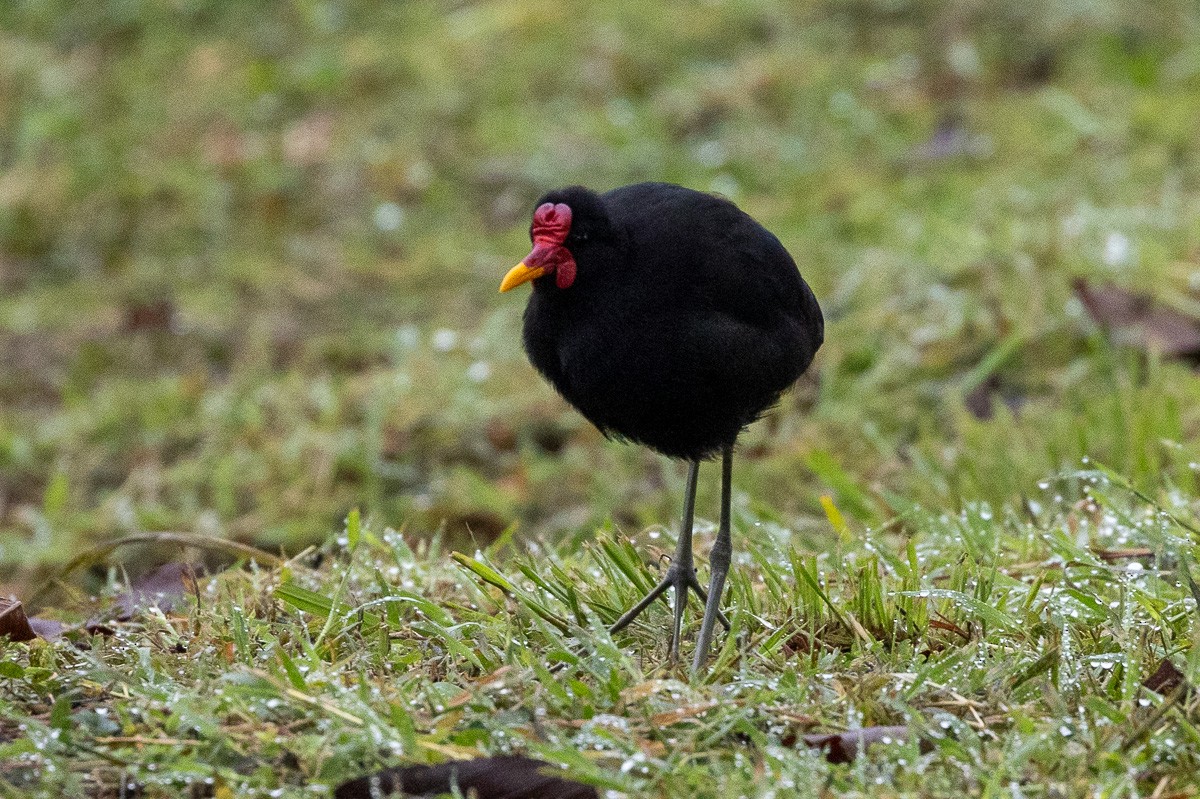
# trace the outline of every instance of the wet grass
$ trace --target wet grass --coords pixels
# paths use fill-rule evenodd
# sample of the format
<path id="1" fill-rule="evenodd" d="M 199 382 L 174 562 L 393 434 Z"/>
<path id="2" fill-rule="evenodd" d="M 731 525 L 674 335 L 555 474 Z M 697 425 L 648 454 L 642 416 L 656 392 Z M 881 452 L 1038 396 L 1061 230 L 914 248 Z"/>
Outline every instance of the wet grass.
<path id="1" fill-rule="evenodd" d="M 1077 278 L 1120 285 L 1199 316 L 1200 59 L 1191 4 L 874 3 L 559 4 L 484 3 L 106 4 L 102 11 L 59 0 L 0 7 L 0 585 L 43 617 L 107 620 L 52 643 L 6 644 L 0 660 L 0 791 L 10 795 L 303 796 L 384 763 L 526 750 L 630 795 L 1092 795 L 1193 795 L 1199 747 L 1195 692 L 1164 697 L 1144 685 L 1165 657 L 1196 685 L 1198 544 L 1200 384 L 1191 365 L 1095 327 L 1071 288 Z M 737 559 L 728 594 L 735 630 L 700 681 L 664 665 L 666 604 L 613 640 L 603 629 L 651 584 L 672 545 L 684 470 L 641 450 L 605 442 L 535 376 L 518 348 L 521 298 L 494 293 L 499 278 L 525 251 L 528 207 L 545 188 L 577 181 L 600 187 L 657 178 L 728 194 L 781 236 L 827 310 L 827 341 L 809 377 L 743 439 L 735 470 Z M 178 608 L 114 622 L 106 599 L 162 561 L 203 561 L 212 572 Z M 803 733 L 906 724 L 916 736 L 843 766 L 804 747 Z M 714 474 L 704 473 L 700 515 L 716 509 Z M 285 558 L 235 561 L 253 546 Z"/>
<path id="2" fill-rule="evenodd" d="M 908 507 L 887 530 L 860 528 L 823 551 L 807 551 L 740 502 L 737 519 L 742 547 L 729 589 L 733 634 L 722 639 L 708 671 L 697 679 L 665 663 L 666 602 L 621 635 L 610 637 L 605 627 L 656 580 L 654 529 L 632 541 L 609 533 L 570 551 L 506 545 L 449 558 L 436 541 L 412 549 L 400 532 L 348 522 L 346 532 L 317 551 L 276 568 L 243 567 L 202 580 L 185 608 L 168 615 L 150 609 L 104 633 L 71 632 L 70 641 L 9 647 L 4 658 L 5 790 L 12 795 L 277 796 L 323 795 L 331 785 L 383 765 L 520 751 L 566 765 L 575 777 L 624 794 L 640 796 L 803 795 L 1193 795 L 1200 745 L 1200 697 L 1176 684 L 1145 686 L 1164 658 L 1192 676 L 1200 665 L 1195 558 L 1199 555 L 1194 497 L 1177 491 L 1170 504 L 1151 503 L 1103 470 L 1062 474 L 1024 511 L 973 505 L 954 515 Z M 873 747 L 850 765 L 833 765 L 803 743 L 803 733 L 879 726 L 907 726 L 912 737 Z"/>

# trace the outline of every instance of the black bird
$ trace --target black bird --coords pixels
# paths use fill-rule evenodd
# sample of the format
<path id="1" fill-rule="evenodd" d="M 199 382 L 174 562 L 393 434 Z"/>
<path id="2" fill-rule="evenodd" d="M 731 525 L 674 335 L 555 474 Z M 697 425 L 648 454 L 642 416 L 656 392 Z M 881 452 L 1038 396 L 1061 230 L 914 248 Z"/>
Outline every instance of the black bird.
<path id="1" fill-rule="evenodd" d="M 730 628 L 718 606 L 731 559 L 730 506 L 733 445 L 741 430 L 759 417 L 807 369 L 823 340 L 823 317 L 815 297 L 780 241 L 730 201 L 671 184 L 640 183 L 598 194 L 579 185 L 549 192 L 538 201 L 531 226 L 532 252 L 502 279 L 501 293 L 531 280 L 534 288 L 524 315 L 524 345 L 531 362 L 565 399 L 608 436 L 644 444 L 668 456 L 690 462 L 681 530 L 674 558 L 663 581 L 612 626 L 613 633 L 626 626 L 670 586 L 677 596 L 668 656 L 676 660 L 687 589 L 692 588 L 706 605 L 692 670 L 702 667 L 716 621 Z M 696 577 L 692 552 L 692 524 L 699 462 L 722 454 L 721 522 L 710 557 L 711 580 L 707 594 Z"/>

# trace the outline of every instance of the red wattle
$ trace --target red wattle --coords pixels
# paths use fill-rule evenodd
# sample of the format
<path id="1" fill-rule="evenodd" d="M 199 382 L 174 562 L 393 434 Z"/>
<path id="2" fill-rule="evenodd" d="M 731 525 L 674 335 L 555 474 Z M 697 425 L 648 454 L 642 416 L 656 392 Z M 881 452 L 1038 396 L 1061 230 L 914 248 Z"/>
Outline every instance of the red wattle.
<path id="1" fill-rule="evenodd" d="M 566 247 L 537 240 L 532 251 L 522 262 L 530 269 L 540 268 L 546 273 L 555 273 L 556 284 L 561 290 L 569 287 L 575 280 L 577 266 L 573 256 Z"/>
<path id="2" fill-rule="evenodd" d="M 575 279 L 577 267 L 575 260 L 565 248 L 560 248 L 567 256 L 556 269 L 556 284 L 559 289 L 565 289 L 571 286 Z"/>

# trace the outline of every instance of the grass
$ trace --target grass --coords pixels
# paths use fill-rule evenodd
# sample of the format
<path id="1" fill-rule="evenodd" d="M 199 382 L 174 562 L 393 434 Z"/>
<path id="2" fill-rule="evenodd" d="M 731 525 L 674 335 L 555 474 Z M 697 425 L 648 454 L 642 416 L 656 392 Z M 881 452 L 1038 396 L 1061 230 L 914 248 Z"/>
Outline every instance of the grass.
<path id="1" fill-rule="evenodd" d="M 1000 512 L 978 504 L 952 515 L 908 508 L 889 531 L 859 529 L 826 552 L 803 552 L 778 525 L 738 508 L 741 550 L 730 588 L 734 632 L 721 643 L 708 672 L 697 680 L 665 663 L 666 603 L 616 639 L 605 628 L 655 580 L 643 554 L 658 540 L 653 529 L 636 542 L 607 533 L 573 551 L 513 551 L 511 545 L 447 558 L 436 539 L 413 550 L 397 530 L 363 527 L 353 514 L 344 533 L 317 552 L 275 568 L 236 568 L 202 581 L 186 610 L 168 615 L 150 609 L 107 635 L 73 632 L 67 642 L 13 646 L 4 653 L 4 718 L 22 734 L 3 743 L 5 790 L 12 795 L 121 795 L 122 784 L 137 795 L 323 796 L 331 784 L 396 761 L 431 762 L 489 752 L 525 751 L 569 767 L 574 776 L 628 795 L 1104 795 L 1194 795 L 1200 741 L 1195 693 L 1159 695 L 1142 684 L 1164 657 L 1192 676 L 1200 664 L 1196 584 L 1182 566 L 1200 555 L 1192 496 L 1178 492 L 1172 505 L 1153 504 L 1105 471 L 1079 470 L 1048 486 L 1036 510 Z M 848 766 L 832 765 L 800 743 L 803 732 L 906 725 L 915 737 L 875 748 Z"/>
<path id="2" fill-rule="evenodd" d="M 1191 4 L 958 2 L 670 3 L 460 4 L 109 2 L 100 9 L 57 0 L 0 6 L 0 587 L 41 616 L 92 625 L 55 642 L 5 644 L 0 659 L 0 796 L 302 796 L 383 764 L 525 750 L 629 795 L 1195 795 L 1198 745 L 1195 693 L 1163 698 L 1143 685 L 1164 658 L 1198 684 L 1197 612 L 1200 384 L 1191 366 L 1099 332 L 1072 291 L 1074 279 L 1119 284 L 1198 317 L 1200 18 Z M 518 348 L 521 299 L 494 293 L 500 275 L 526 252 L 527 211 L 543 189 L 576 181 L 606 187 L 644 178 L 727 193 L 782 238 L 827 310 L 827 341 L 810 376 L 743 439 L 735 471 L 736 557 L 728 603 L 736 630 L 701 681 L 663 664 L 666 604 L 613 640 L 603 627 L 650 585 L 673 540 L 684 471 L 644 451 L 605 442 L 536 377 Z M 115 622 L 111 599 L 159 562 L 201 560 L 212 572 L 180 606 Z M 915 738 L 838 766 L 798 743 L 805 732 L 907 724 Z M 701 482 L 700 515 L 717 507 L 711 468 Z M 250 546 L 286 557 L 249 559 Z"/>

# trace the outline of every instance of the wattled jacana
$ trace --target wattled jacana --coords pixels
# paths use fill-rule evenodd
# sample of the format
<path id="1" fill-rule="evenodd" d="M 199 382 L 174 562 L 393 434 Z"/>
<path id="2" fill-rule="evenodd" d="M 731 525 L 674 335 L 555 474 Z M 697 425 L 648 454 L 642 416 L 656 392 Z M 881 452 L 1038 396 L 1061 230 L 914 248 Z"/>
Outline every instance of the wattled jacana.
<path id="1" fill-rule="evenodd" d="M 690 461 L 682 523 L 676 552 L 663 581 L 612 626 L 613 633 L 624 628 L 670 586 L 676 597 L 668 657 L 677 659 L 683 611 L 689 587 L 706 603 L 692 670 L 702 667 L 716 621 L 730 628 L 719 607 L 731 556 L 730 505 L 733 444 L 742 429 L 759 417 L 808 367 L 823 341 L 823 318 L 816 299 L 779 240 L 729 201 L 670 184 L 642 182 L 600 194 L 579 186 L 551 191 L 538 201 L 531 226 L 532 252 L 502 279 L 502 293 L 531 280 L 534 286 L 524 317 L 524 346 L 532 363 L 566 399 L 606 435 L 641 443 L 670 457 Z M 706 593 L 695 575 L 692 550 L 692 525 L 699 462 L 722 454 L 721 524 L 710 557 L 711 583 Z"/>

